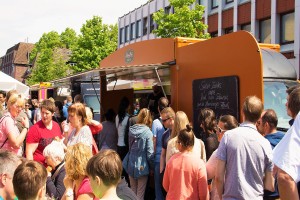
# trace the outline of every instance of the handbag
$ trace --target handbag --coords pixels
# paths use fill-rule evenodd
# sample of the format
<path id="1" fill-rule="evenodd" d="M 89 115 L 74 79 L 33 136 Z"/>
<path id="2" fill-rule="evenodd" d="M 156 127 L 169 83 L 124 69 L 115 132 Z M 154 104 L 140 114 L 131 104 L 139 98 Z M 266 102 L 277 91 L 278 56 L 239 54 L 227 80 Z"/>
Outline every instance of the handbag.
<path id="1" fill-rule="evenodd" d="M 0 148 L 1 150 L 3 146 L 4 146 L 8 139 L 8 136 L 1 146 Z M 3 119 L 8 116 L 3 116 L 1 119 L 0 123 L 2 123 Z"/>
<path id="2" fill-rule="evenodd" d="M 128 174 L 128 169 L 129 157 L 130 151 L 135 140 L 136 139 L 134 139 L 131 144 L 130 148 L 123 160 L 122 163 L 123 168 Z"/>

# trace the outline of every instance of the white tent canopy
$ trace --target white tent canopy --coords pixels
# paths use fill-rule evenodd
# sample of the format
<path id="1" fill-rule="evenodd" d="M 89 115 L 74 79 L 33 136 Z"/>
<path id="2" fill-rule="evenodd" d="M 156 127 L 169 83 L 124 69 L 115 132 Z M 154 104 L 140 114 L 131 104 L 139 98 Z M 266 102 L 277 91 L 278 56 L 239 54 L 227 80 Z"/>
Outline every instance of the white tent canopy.
<path id="1" fill-rule="evenodd" d="M 29 87 L 15 79 L 8 75 L 0 71 L 0 90 L 7 91 L 5 92 L 16 89 L 18 93 L 22 95 L 22 96 L 27 98 L 29 95 Z"/>

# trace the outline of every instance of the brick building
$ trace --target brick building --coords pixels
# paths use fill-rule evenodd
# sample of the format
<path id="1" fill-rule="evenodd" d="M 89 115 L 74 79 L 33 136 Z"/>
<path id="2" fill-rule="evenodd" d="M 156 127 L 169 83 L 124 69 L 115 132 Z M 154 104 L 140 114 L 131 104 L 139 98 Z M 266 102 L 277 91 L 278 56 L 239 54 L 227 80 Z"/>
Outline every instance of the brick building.
<path id="1" fill-rule="evenodd" d="M 300 41 L 300 0 L 196 0 L 197 3 L 205 6 L 204 21 L 208 26 L 208 31 L 212 37 L 215 37 L 240 30 L 245 30 L 251 32 L 258 41 L 262 43 L 281 44 L 281 53 L 286 56 L 295 68 L 299 78 L 300 59 L 299 61 Z M 140 7 L 135 9 L 119 18 L 118 24 L 119 28 L 119 33 L 118 48 L 135 42 L 152 39 L 157 38 L 151 31 L 157 27 L 152 18 L 153 13 L 160 9 L 164 9 L 166 13 L 175 12 L 169 4 L 168 0 L 154 0 L 148 2 Z"/>
<path id="2" fill-rule="evenodd" d="M 2 60 L 0 67 L 1 65 L 1 71 L 7 74 L 21 82 L 25 82 L 24 81 L 23 77 L 27 69 L 30 65 L 29 61 L 29 57 L 30 53 L 34 46 L 34 44 L 21 42 L 22 43 L 19 43 L 7 50 L 6 54 L 2 57 L 1 56 L 0 60 Z"/>

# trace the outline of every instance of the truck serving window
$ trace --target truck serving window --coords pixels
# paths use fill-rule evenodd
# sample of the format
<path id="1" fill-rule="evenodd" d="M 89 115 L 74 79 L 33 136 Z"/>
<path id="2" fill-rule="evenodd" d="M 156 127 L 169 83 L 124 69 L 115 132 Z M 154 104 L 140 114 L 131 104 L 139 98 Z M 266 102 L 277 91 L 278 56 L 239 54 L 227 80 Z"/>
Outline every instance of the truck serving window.
<path id="1" fill-rule="evenodd" d="M 87 106 L 92 108 L 95 115 L 95 113 L 100 113 L 100 105 L 96 95 L 84 95 L 84 101 L 87 105 Z"/>
<path id="2" fill-rule="evenodd" d="M 288 123 L 291 118 L 291 117 L 287 115 L 287 111 L 285 105 L 287 101 L 286 97 L 287 97 L 286 89 L 298 83 L 294 82 L 289 82 L 269 81 L 265 81 L 264 84 L 264 109 L 274 109 L 277 115 L 278 119 L 278 124 L 277 126 L 279 130 L 283 131 L 287 131 L 290 127 L 289 123 Z"/>

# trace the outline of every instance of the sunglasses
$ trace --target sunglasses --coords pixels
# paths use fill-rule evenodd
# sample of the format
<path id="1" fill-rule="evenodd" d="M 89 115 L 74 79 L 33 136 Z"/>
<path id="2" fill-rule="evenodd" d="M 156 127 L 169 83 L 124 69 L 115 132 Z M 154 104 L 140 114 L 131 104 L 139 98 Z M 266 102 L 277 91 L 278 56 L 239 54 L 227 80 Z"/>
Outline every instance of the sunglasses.
<path id="1" fill-rule="evenodd" d="M 163 123 L 170 119 L 172 117 L 168 117 L 170 118 L 162 119 L 162 121 Z"/>
<path id="2" fill-rule="evenodd" d="M 218 125 L 217 127 L 217 131 L 220 133 L 222 133 L 226 131 L 226 130 L 221 129 Z"/>

